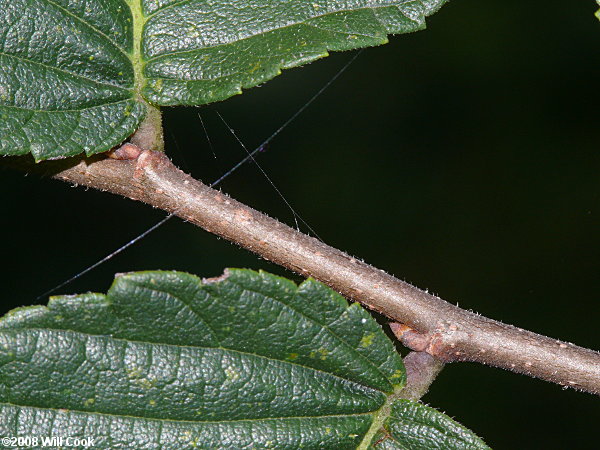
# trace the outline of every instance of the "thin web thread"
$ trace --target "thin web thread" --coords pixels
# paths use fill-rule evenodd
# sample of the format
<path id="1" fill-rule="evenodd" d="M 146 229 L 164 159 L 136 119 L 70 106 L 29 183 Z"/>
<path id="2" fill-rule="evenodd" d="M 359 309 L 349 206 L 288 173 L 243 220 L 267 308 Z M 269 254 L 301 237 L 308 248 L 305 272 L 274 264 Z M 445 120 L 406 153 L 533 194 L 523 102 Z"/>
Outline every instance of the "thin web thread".
<path id="1" fill-rule="evenodd" d="M 248 155 L 239 162 L 214 182 L 211 186 L 215 186 L 221 182 L 227 177 L 241 166 L 250 160 L 268 144 L 301 114 L 327 89 L 343 74 L 363 51 L 365 49 L 361 49 L 320 89 L 301 107 L 272 134 L 266 139 Z"/>
<path id="2" fill-rule="evenodd" d="M 199 111 L 197 114 L 199 119 L 201 123 L 202 128 L 206 137 L 208 144 L 215 161 L 218 161 L 218 159 L 207 130 L 201 115 Z"/>
<path id="3" fill-rule="evenodd" d="M 62 283 L 35 298 L 36 301 L 41 299 L 81 277 L 123 251 L 136 243 L 161 226 L 174 216 L 170 214 L 165 217 L 142 233 L 124 245 L 90 266 L 75 275 Z"/>
<path id="4" fill-rule="evenodd" d="M 222 116 L 217 110 L 216 113 L 230 132 L 235 138 L 240 145 L 246 152 L 250 159 L 256 166 L 270 184 L 292 213 L 297 230 L 300 230 L 298 220 L 300 220 L 318 239 L 322 241 L 322 240 L 310 225 L 298 214 L 285 197 L 270 178 L 262 167 L 247 148 L 241 140 L 237 135 L 235 131 L 231 128 Z"/>
<path id="5" fill-rule="evenodd" d="M 250 153 L 242 143 L 243 148 L 249 153 L 241 160 L 229 170 L 208 186 L 213 187 L 218 185 L 248 161 L 252 160 L 256 163 L 254 156 L 263 150 L 266 146 L 301 114 L 328 88 L 346 71 L 362 52 L 362 48 L 324 85 L 305 103 L 276 130 L 257 147 Z M 133 239 L 90 266 L 63 282 L 35 298 L 35 301 L 38 301 L 50 294 L 51 294 L 93 270 L 102 264 L 111 259 L 147 236 L 170 220 L 175 215 L 169 214 Z M 314 234 L 318 236 L 307 223 L 301 219 Z M 282 195 L 271 182 L 279 194 L 285 200 Z M 292 211 L 296 214 L 287 201 L 286 202 Z M 201 117 L 199 115 L 203 128 L 204 124 Z M 257 163 L 260 170 L 266 175 Z M 209 141 L 212 150 L 212 145 Z"/>

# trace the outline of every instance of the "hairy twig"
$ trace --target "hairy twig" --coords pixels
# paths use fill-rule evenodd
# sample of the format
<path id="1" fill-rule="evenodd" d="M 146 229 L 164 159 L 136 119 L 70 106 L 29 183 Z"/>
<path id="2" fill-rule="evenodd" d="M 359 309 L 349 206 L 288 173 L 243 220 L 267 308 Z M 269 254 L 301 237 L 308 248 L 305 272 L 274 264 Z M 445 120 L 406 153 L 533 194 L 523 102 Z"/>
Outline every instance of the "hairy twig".
<path id="1" fill-rule="evenodd" d="M 50 162 L 26 165 L 26 170 L 42 170 L 61 180 L 110 192 L 141 201 L 174 214 L 302 275 L 314 277 L 346 296 L 403 324 L 396 332 L 403 343 L 413 350 L 426 352 L 442 362 L 473 361 L 510 370 L 600 395 L 600 353 L 536 334 L 471 313 L 423 291 L 359 260 L 299 232 L 212 189 L 177 169 L 163 153 L 144 150 L 135 161 L 96 158 Z"/>

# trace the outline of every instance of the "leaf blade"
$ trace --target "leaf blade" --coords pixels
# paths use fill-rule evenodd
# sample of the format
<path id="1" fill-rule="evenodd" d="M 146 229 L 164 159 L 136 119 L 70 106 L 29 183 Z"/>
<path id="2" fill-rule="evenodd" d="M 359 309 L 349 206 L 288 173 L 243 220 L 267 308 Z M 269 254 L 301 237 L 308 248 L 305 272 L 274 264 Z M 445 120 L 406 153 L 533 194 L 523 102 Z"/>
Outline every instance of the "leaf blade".
<path id="1" fill-rule="evenodd" d="M 140 272 L 118 276 L 106 295 L 93 293 L 52 298 L 47 307 L 27 307 L 14 310 L 0 320 L 0 435 L 19 435 L 93 437 L 98 448 L 157 446 L 161 448 L 338 448 L 363 448 L 382 425 L 389 430 L 415 418 L 415 414 L 400 410 L 395 399 L 405 384 L 405 371 L 401 359 L 377 323 L 358 304 L 349 304 L 341 296 L 312 279 L 297 286 L 289 280 L 262 272 L 230 269 L 221 278 L 205 280 L 180 272 Z M 437 431 L 455 433 L 454 421 L 436 412 Z M 418 439 L 418 428 L 408 428 L 408 437 Z"/>
<path id="2" fill-rule="evenodd" d="M 439 8 L 447 0 L 359 0 L 355 2 L 293 0 L 286 2 L 234 2 L 223 0 L 208 3 L 201 0 L 170 1 L 142 0 L 89 0 L 82 2 L 63 0 L 44 0 L 31 4 L 26 0 L 0 0 L 0 7 L 7 17 L 0 26 L 0 155 L 32 154 L 37 161 L 71 156 L 84 152 L 88 155 L 103 152 L 120 144 L 137 129 L 146 114 L 146 105 L 198 105 L 224 99 L 271 79 L 284 69 L 298 66 L 325 56 L 332 50 L 346 50 L 385 43 L 389 34 L 415 31 L 424 27 L 425 17 Z"/>
<path id="3" fill-rule="evenodd" d="M 386 376 L 404 370 L 398 355 L 372 360 L 351 349 L 356 346 L 326 329 L 347 309 L 353 309 L 342 298 L 311 281 L 300 287 L 284 279 L 267 274 L 232 269 L 225 278 L 216 282 L 203 282 L 195 276 L 172 272 L 148 272 L 119 276 L 107 295 L 97 294 L 54 298 L 47 307 L 21 308 L 0 319 L 0 409 L 9 416 L 18 404 L 28 414 L 50 415 L 56 421 L 95 423 L 110 430 L 114 423 L 128 422 L 126 426 L 151 428 L 155 440 L 167 439 L 157 435 L 156 425 L 168 422 L 171 429 L 168 439 L 178 439 L 186 433 L 209 446 L 227 447 L 227 439 L 234 439 L 231 448 L 239 448 L 240 442 L 264 443 L 277 442 L 278 448 L 297 448 L 300 442 L 311 448 L 355 448 L 372 423 L 372 415 L 403 380 Z M 315 308 L 315 292 L 327 293 L 331 305 L 329 313 L 308 317 L 296 306 L 307 301 Z M 389 362 L 390 357 L 396 364 L 380 370 L 380 361 Z M 385 381 L 372 380 L 364 374 L 379 374 Z M 369 316 L 364 312 L 352 317 L 363 319 Z M 10 420 L 0 428 L 10 429 Z M 393 350 L 390 343 L 382 352 Z"/>
<path id="4" fill-rule="evenodd" d="M 355 419 L 344 417 L 331 417 L 326 421 L 316 418 L 303 419 L 301 424 L 297 418 L 284 419 L 284 426 L 279 426 L 271 420 L 256 421 L 251 428 L 245 421 L 222 423 L 196 423 L 153 420 L 143 423 L 129 417 L 116 417 L 70 411 L 23 408 L 0 404 L 0 411 L 4 417 L 0 424 L 0 430 L 4 435 L 37 436 L 57 436 L 90 437 L 90 430 L 95 430 L 94 436 L 100 436 L 95 441 L 95 448 L 159 448 L 163 449 L 210 448 L 211 443 L 218 443 L 219 448 L 274 448 L 296 450 L 300 441 L 308 449 L 315 448 L 354 449 L 361 434 L 369 426 L 368 421 L 364 420 L 359 425 Z M 223 440 L 223 436 L 235 437 L 229 441 Z"/>
<path id="5" fill-rule="evenodd" d="M 93 0 L 85 2 L 71 2 L 64 0 L 46 0 L 38 2 L 0 0 L 0 7 L 5 13 L 5 19 L 0 24 L 1 45 L 0 54 L 0 154 L 11 155 L 32 154 L 37 161 L 75 155 L 85 151 L 89 155 L 107 150 L 119 144 L 136 129 L 145 114 L 145 107 L 134 100 L 134 74 L 129 53 L 132 47 L 131 20 L 127 7 L 121 0 Z"/>
<path id="6" fill-rule="evenodd" d="M 329 50 L 341 51 L 387 43 L 387 35 L 416 31 L 425 27 L 425 17 L 440 8 L 445 0 L 422 1 L 414 0 L 384 0 L 345 2 L 321 0 L 314 2 L 295 0 L 283 3 L 265 2 L 259 6 L 251 2 L 219 2 L 209 9 L 199 0 L 188 0 L 162 3 L 144 2 L 149 15 L 144 32 L 145 65 L 144 72 L 147 82 L 142 91 L 144 96 L 152 102 L 162 105 L 184 104 L 197 105 L 222 100 L 271 79 L 284 69 L 298 66 L 326 56 Z"/>

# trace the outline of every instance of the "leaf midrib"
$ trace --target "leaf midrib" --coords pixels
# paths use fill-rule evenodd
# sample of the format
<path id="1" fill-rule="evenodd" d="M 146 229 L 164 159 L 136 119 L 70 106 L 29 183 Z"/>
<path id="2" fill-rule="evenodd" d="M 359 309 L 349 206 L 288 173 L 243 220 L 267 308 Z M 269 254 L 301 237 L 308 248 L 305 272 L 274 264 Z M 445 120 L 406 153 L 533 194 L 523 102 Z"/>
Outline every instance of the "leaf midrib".
<path id="1" fill-rule="evenodd" d="M 144 73 L 145 62 L 142 57 L 142 41 L 144 29 L 147 19 L 144 15 L 142 5 L 142 0 L 125 0 L 130 9 L 132 17 L 133 35 L 133 48 L 132 52 L 129 56 L 133 66 L 134 74 L 134 90 L 136 94 L 137 100 L 146 103 L 141 94 L 142 90 L 146 83 L 146 79 Z"/>
<path id="2" fill-rule="evenodd" d="M 364 436 L 356 450 L 367 450 L 376 434 L 384 425 L 387 419 L 392 416 L 392 407 L 394 402 L 398 399 L 403 387 L 400 387 L 395 389 L 394 393 L 387 396 L 385 403 L 378 410 L 373 412 L 374 419 L 369 429 Z"/>

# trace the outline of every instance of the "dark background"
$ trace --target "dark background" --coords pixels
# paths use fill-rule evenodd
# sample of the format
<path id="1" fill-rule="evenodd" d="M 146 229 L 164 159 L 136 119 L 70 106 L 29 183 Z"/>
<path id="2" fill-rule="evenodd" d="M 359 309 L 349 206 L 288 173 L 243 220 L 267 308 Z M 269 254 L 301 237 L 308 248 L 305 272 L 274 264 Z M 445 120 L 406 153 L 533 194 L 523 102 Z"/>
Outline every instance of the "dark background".
<path id="1" fill-rule="evenodd" d="M 600 24 L 593 14 L 597 6 L 592 0 L 578 1 L 455 0 L 430 19 L 428 31 L 391 38 L 390 44 L 364 51 L 350 68 L 310 108 L 280 134 L 258 160 L 288 201 L 325 241 L 467 309 L 547 335 L 599 349 L 598 257 L 600 249 L 600 154 L 598 150 L 599 60 Z M 163 217 L 164 213 L 125 199 L 3 170 L 0 188 L 5 192 L 1 219 L 3 270 L 0 274 L 5 309 L 34 303 L 37 296 L 123 244 Z M 477 364 L 448 365 L 424 400 L 461 421 L 497 448 L 597 448 L 600 407 L 599 398 Z M 290 70 L 264 86 L 210 107 L 167 109 L 165 117 L 168 151 L 181 167 L 208 183 L 246 154 L 215 115 L 217 109 L 249 148 L 254 148 L 317 91 L 353 56 L 353 52 L 337 54 L 301 69 Z M 147 238 L 59 292 L 106 291 L 115 272 L 149 269 L 178 269 L 206 276 L 219 275 L 225 266 L 259 268 L 286 275 L 283 270 L 175 218 Z M 223 183 L 224 192 L 292 225 L 292 214 L 254 165 L 248 163 Z M 196 113 L 202 113 L 217 156 L 214 160 Z"/>

